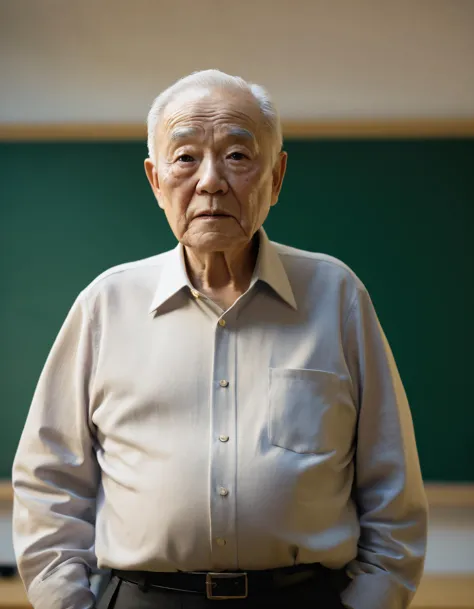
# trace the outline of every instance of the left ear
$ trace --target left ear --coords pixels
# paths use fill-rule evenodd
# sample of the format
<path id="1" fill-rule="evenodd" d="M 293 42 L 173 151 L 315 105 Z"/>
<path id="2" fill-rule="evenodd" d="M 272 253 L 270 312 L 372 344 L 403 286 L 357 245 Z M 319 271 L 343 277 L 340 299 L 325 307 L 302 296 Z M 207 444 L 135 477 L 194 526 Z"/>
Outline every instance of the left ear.
<path id="1" fill-rule="evenodd" d="M 284 151 L 281 151 L 278 155 L 277 159 L 273 167 L 272 174 L 272 199 L 271 204 L 272 206 L 276 204 L 278 200 L 286 170 L 288 154 Z"/>

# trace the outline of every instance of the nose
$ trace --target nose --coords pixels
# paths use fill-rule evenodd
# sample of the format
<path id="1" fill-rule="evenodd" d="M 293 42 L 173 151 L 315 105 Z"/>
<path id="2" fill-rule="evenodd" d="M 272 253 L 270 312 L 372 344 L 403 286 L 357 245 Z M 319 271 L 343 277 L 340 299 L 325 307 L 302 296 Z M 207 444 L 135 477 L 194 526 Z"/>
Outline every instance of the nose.
<path id="1" fill-rule="evenodd" d="M 226 194 L 228 187 L 227 182 L 217 161 L 211 157 L 207 157 L 201 162 L 199 170 L 199 177 L 196 192 L 199 194 L 208 194 L 212 195 L 221 194 Z"/>

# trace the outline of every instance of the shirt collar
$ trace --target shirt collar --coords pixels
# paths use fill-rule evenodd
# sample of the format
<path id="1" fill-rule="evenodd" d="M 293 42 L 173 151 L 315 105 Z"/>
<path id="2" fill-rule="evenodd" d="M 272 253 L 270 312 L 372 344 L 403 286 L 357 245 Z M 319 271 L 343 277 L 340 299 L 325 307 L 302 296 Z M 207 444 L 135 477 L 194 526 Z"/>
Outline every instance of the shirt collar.
<path id="1" fill-rule="evenodd" d="M 164 254 L 165 258 L 159 280 L 158 285 L 153 298 L 149 313 L 153 312 L 183 288 L 187 286 L 191 289 L 192 287 L 186 271 L 184 256 L 184 248 L 180 242 L 174 249 L 169 251 Z"/>
<path id="2" fill-rule="evenodd" d="M 288 276 L 276 248 L 269 240 L 264 229 L 260 227 L 259 234 L 259 250 L 256 265 L 252 279 L 251 286 L 258 281 L 263 281 L 270 287 L 290 306 L 296 310 L 297 306 Z M 176 248 L 164 254 L 166 256 L 157 288 L 155 292 L 149 312 L 153 312 L 182 289 L 186 287 L 193 289 L 188 277 L 186 270 L 183 245 L 179 243 Z"/>
<path id="3" fill-rule="evenodd" d="M 259 249 L 256 266 L 251 284 L 258 280 L 263 281 L 273 289 L 278 296 L 294 309 L 296 310 L 297 306 L 293 291 L 286 271 L 275 246 L 269 239 L 264 229 L 262 227 L 259 231 Z"/>

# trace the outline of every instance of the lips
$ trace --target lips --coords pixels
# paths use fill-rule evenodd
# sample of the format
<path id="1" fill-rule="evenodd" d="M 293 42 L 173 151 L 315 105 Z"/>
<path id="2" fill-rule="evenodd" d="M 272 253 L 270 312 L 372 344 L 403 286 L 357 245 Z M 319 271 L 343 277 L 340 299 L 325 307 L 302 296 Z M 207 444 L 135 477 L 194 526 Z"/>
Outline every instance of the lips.
<path id="1" fill-rule="evenodd" d="M 232 217 L 226 212 L 217 210 L 215 211 L 206 211 L 196 214 L 195 218 L 215 218 Z"/>

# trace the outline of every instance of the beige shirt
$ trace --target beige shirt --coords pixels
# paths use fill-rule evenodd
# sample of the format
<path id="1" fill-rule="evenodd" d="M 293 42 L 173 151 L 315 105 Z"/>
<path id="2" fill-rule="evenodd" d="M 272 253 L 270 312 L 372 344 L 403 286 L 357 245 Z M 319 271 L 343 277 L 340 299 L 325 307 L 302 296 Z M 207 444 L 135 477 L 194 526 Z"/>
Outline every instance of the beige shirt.
<path id="1" fill-rule="evenodd" d="M 193 289 L 186 274 L 182 246 L 161 255 L 109 269 L 89 285 L 77 298 L 54 344 L 39 381 L 14 463 L 14 543 L 20 571 L 35 609 L 87 609 L 95 603 L 88 577 L 99 568 L 166 571 L 261 569 L 316 562 L 335 568 L 347 567 L 354 578 L 342 600 L 355 609 L 398 609 L 406 607 L 421 575 L 426 543 L 426 505 L 409 407 L 393 357 L 364 285 L 347 266 L 334 258 L 271 243 L 261 229 L 258 260 L 249 289 L 225 312 Z"/>

